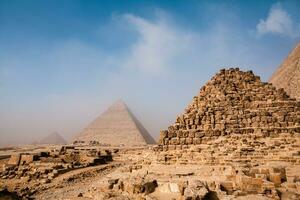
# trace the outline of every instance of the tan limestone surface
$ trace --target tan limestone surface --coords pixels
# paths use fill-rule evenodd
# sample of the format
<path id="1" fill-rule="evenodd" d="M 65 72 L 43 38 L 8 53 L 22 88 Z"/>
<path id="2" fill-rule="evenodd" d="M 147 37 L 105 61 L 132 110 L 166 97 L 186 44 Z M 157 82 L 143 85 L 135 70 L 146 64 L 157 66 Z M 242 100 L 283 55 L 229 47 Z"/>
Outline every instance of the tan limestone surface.
<path id="1" fill-rule="evenodd" d="M 222 136 L 229 136 L 233 134 L 240 136 L 245 135 L 251 137 L 257 136 L 262 138 L 267 137 L 273 138 L 278 136 L 282 133 L 286 133 L 292 136 L 300 134 L 300 102 L 289 97 L 283 89 L 276 89 L 272 84 L 261 82 L 259 77 L 254 75 L 252 71 L 245 72 L 232 68 L 227 70 L 223 69 L 202 87 L 198 95 L 194 97 L 192 103 L 185 109 L 184 113 L 177 117 L 176 121 L 173 125 L 169 126 L 168 130 L 161 131 L 159 143 L 166 148 L 170 147 L 174 149 L 174 145 L 182 145 L 180 146 L 203 144 L 216 139 Z"/>
<path id="2" fill-rule="evenodd" d="M 101 115 L 97 118 L 91 123 L 75 138 L 75 142 L 79 143 L 83 142 L 87 143 L 94 142 L 105 145 L 113 145 L 128 146 L 137 145 L 154 144 L 155 142 L 151 135 L 147 131 L 142 125 L 134 116 L 126 105 L 123 101 L 118 101 L 110 107 Z"/>
<path id="3" fill-rule="evenodd" d="M 299 42 L 296 46 L 284 61 L 273 74 L 270 79 L 269 82 L 271 83 L 278 88 L 284 88 L 284 89 L 290 96 L 295 98 L 300 99 L 300 44 Z"/>

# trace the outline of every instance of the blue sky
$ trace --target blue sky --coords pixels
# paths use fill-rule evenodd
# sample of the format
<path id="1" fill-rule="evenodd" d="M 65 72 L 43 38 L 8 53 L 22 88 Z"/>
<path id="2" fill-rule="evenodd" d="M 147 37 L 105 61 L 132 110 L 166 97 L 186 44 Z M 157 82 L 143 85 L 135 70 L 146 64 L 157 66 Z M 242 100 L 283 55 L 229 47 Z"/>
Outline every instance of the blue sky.
<path id="1" fill-rule="evenodd" d="M 300 39 L 300 2 L 296 0 L 280 1 L 200 1 L 193 0 L 185 1 L 133 1 L 115 0 L 103 1 L 25 0 L 0 0 L 0 143 L 24 143 L 39 139 L 50 132 L 57 131 L 68 138 L 77 133 L 89 122 L 113 102 L 120 98 L 124 99 L 151 134 L 156 137 L 161 129 L 166 128 L 186 106 L 198 92 L 201 86 L 223 67 L 239 67 L 244 70 L 252 70 L 266 81 Z"/>

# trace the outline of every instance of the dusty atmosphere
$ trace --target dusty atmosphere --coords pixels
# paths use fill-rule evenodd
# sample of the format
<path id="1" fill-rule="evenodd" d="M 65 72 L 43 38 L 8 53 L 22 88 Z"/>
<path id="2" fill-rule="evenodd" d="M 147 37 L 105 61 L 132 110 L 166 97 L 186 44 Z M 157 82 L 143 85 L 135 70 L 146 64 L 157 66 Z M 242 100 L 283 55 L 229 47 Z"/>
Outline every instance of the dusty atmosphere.
<path id="1" fill-rule="evenodd" d="M 0 0 L 0 200 L 30 199 L 35 200 L 300 200 L 300 4 L 298 0 L 280 1 L 273 0 L 267 1 L 166 1 L 108 0 L 96 1 L 66 0 L 32 1 Z"/>
<path id="2" fill-rule="evenodd" d="M 237 68 L 230 68 L 221 70 L 205 84 L 184 111 L 168 129 L 161 131 L 158 143 L 148 134 L 123 101 L 116 102 L 75 137 L 72 144 L 66 145 L 35 145 L 1 148 L 1 161 L 2 167 L 0 174 L 1 198 L 6 199 L 142 199 L 159 200 L 232 199 L 300 199 L 300 102 L 295 98 L 291 97 L 282 89 L 277 89 L 270 83 L 261 82 L 260 78 L 251 71 L 244 72 Z M 53 143 L 64 143 L 63 138 L 54 132 L 46 138 Z M 298 53 L 297 58 L 299 63 L 300 57 Z"/>

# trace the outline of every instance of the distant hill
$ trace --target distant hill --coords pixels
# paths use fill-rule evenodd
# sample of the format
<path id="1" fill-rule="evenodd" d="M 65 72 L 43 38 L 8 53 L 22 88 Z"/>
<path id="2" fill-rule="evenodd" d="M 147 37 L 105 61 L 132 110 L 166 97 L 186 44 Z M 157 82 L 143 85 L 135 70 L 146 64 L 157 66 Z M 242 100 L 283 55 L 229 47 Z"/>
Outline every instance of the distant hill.
<path id="1" fill-rule="evenodd" d="M 298 43 L 291 53 L 288 56 L 284 61 L 273 74 L 269 81 L 271 83 L 277 88 L 283 88 L 291 97 L 295 98 L 300 99 L 300 43 Z"/>
<path id="2" fill-rule="evenodd" d="M 67 144 L 67 142 L 59 133 L 55 132 L 54 132 L 50 134 L 44 138 L 38 143 L 42 144 Z"/>

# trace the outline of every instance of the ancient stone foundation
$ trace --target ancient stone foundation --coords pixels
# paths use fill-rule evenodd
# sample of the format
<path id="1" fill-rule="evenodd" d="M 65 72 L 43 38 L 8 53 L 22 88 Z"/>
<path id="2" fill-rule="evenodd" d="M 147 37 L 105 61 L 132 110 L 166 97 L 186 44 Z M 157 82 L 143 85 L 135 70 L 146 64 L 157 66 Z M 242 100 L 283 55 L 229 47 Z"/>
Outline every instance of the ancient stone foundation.
<path id="1" fill-rule="evenodd" d="M 73 170 L 107 163 L 112 161 L 112 152 L 109 150 L 99 149 L 95 148 L 70 146 L 62 146 L 59 150 L 55 149 L 51 151 L 43 151 L 36 153 L 26 153 L 12 154 L 7 163 L 2 165 L 2 170 L 0 170 L 0 180 L 6 180 L 7 183 L 19 180 L 19 183 L 14 184 L 12 189 L 9 184 L 0 185 L 0 189 L 8 187 L 12 192 L 16 192 L 24 198 L 36 192 L 37 188 L 41 185 L 50 183 L 52 180 L 60 175 Z"/>

